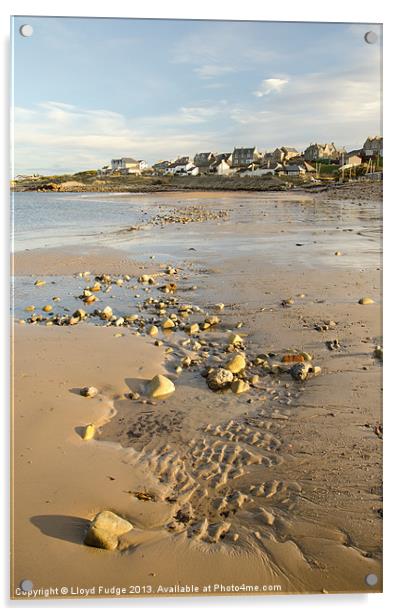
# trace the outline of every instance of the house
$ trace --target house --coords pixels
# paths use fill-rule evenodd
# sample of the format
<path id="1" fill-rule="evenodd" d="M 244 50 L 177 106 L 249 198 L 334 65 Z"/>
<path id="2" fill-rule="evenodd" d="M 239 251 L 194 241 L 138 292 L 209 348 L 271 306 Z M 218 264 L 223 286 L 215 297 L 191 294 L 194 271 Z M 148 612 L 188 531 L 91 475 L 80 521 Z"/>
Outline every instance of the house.
<path id="1" fill-rule="evenodd" d="M 158 162 L 153 165 L 153 174 L 156 175 L 163 175 L 166 171 L 166 169 L 171 165 L 171 161 L 164 160 Z"/>
<path id="2" fill-rule="evenodd" d="M 206 173 L 209 169 L 210 164 L 214 162 L 216 158 L 215 154 L 211 152 L 203 152 L 201 153 L 197 153 L 194 157 L 194 164 L 199 168 L 200 172 Z"/>
<path id="3" fill-rule="evenodd" d="M 139 175 L 141 174 L 140 161 L 132 158 L 125 157 L 117 159 L 111 159 L 111 173 L 117 172 L 133 174 Z"/>
<path id="4" fill-rule="evenodd" d="M 383 138 L 379 136 L 373 137 L 368 137 L 365 142 L 363 146 L 363 150 L 364 156 L 368 157 L 377 156 L 383 157 Z"/>
<path id="5" fill-rule="evenodd" d="M 165 174 L 178 175 L 188 175 L 188 172 L 192 172 L 197 165 L 194 165 L 189 156 L 185 156 L 179 158 L 173 162 L 169 164 L 165 171 Z M 192 173 L 195 175 L 199 173 L 199 167 L 197 172 Z"/>
<path id="6" fill-rule="evenodd" d="M 214 173 L 217 175 L 231 175 L 236 172 L 232 167 L 232 153 L 224 153 L 216 155 L 215 159 L 209 166 L 209 173 Z"/>
<path id="7" fill-rule="evenodd" d="M 293 158 L 300 156 L 299 152 L 294 148 L 286 146 L 282 146 L 281 148 L 276 148 L 273 152 L 271 156 L 273 161 L 279 163 L 286 162 Z"/>
<path id="8" fill-rule="evenodd" d="M 362 164 L 362 161 L 361 150 L 354 150 L 345 154 L 344 159 L 344 165 L 358 166 L 358 165 Z"/>
<path id="9" fill-rule="evenodd" d="M 342 148 L 336 148 L 335 144 L 333 143 L 319 144 L 317 143 L 311 144 L 305 149 L 304 153 L 304 157 L 306 161 L 310 162 L 314 162 L 323 159 L 333 161 L 339 161 L 345 153 L 345 150 Z"/>
<path id="10" fill-rule="evenodd" d="M 149 164 L 145 161 L 141 159 L 139 161 L 138 159 L 139 167 L 140 171 L 142 171 L 149 168 Z"/>
<path id="11" fill-rule="evenodd" d="M 260 162 L 262 156 L 255 146 L 250 148 L 234 148 L 232 156 L 232 167 L 240 167 L 258 162 Z"/>
<path id="12" fill-rule="evenodd" d="M 304 175 L 306 174 L 306 170 L 305 166 L 294 164 L 283 165 L 282 169 L 278 170 L 278 175 L 299 176 Z"/>

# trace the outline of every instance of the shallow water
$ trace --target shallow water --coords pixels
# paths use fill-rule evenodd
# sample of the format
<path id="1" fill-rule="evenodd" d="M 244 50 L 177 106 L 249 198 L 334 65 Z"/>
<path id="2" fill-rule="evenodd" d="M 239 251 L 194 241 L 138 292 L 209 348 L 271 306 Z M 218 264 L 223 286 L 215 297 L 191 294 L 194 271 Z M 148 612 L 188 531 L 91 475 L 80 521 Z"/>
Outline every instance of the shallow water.
<path id="1" fill-rule="evenodd" d="M 212 193 L 94 194 L 13 193 L 14 251 L 38 248 L 79 245 L 80 247 L 105 246 L 124 250 L 139 260 L 154 255 L 158 260 L 180 261 L 192 258 L 215 264 L 227 254 L 241 255 L 246 258 L 265 257 L 265 263 L 297 265 L 314 268 L 325 266 L 360 268 L 380 266 L 381 252 L 381 203 L 346 201 L 316 201 L 311 197 L 285 193 Z M 181 208 L 182 214 L 186 206 L 204 206 L 210 210 L 227 210 L 227 220 L 183 224 L 178 223 L 153 226 L 149 221 L 159 214 L 166 215 Z M 129 227 L 140 225 L 140 230 L 128 231 Z M 338 250 L 343 254 L 338 258 L 333 255 Z"/>

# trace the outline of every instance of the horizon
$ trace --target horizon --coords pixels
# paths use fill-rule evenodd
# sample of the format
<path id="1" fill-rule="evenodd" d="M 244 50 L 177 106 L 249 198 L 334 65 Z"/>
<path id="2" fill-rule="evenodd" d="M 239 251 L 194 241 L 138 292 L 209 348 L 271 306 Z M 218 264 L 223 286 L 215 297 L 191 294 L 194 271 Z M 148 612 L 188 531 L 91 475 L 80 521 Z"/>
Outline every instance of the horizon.
<path id="1" fill-rule="evenodd" d="M 377 24 L 356 24 L 169 20 L 29 17 L 20 16 L 12 18 L 13 54 L 14 176 L 25 174 L 61 174 L 101 168 L 115 158 L 127 156 L 151 163 L 207 151 L 232 151 L 234 147 L 257 147 L 262 153 L 286 145 L 302 151 L 311 143 L 333 142 L 349 151 L 361 147 L 369 135 L 381 135 L 381 46 L 382 26 Z M 378 33 L 379 39 L 376 45 L 365 44 L 364 35 L 369 28 Z M 33 37 L 20 37 L 19 28 L 24 22 L 33 25 Z"/>

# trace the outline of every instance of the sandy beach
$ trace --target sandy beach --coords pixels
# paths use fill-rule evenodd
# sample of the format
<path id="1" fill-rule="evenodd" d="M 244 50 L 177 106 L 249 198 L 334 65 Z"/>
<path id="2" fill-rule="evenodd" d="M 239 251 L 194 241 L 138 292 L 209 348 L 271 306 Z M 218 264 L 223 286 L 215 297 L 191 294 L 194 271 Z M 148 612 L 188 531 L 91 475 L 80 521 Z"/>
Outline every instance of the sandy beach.
<path id="1" fill-rule="evenodd" d="M 13 412 L 13 505 L 11 597 L 20 598 L 17 588 L 22 580 L 32 580 L 35 589 L 67 588 L 64 597 L 113 595 L 130 596 L 204 594 L 236 594 L 236 586 L 245 594 L 381 592 L 382 581 L 382 357 L 375 348 L 382 346 L 381 267 L 381 196 L 378 183 L 319 194 L 174 193 L 134 196 L 144 214 L 130 225 L 108 228 L 87 242 L 25 246 L 14 253 Z M 104 550 L 83 544 L 91 520 L 102 510 L 110 510 L 130 522 L 134 528 L 121 536 L 116 550 Z M 233 374 L 233 383 L 216 391 L 209 386 L 216 371 L 240 355 L 246 366 Z M 164 399 L 148 396 L 148 382 L 156 375 L 167 376 L 176 390 Z M 296 380 L 291 367 L 308 361 L 311 371 L 305 381 Z M 79 394 L 82 387 L 95 387 L 98 392 L 90 399 Z M 86 425 L 95 426 L 94 439 L 82 439 Z M 364 580 L 369 573 L 378 575 L 378 583 L 369 588 Z M 125 208 L 131 196 L 120 196 Z"/>

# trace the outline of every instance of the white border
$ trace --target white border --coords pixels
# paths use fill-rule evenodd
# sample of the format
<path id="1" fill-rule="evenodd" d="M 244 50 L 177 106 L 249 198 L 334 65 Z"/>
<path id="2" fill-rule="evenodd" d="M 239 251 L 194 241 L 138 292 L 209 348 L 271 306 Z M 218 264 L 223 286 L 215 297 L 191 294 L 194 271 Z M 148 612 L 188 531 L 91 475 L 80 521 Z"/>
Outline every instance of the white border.
<path id="1" fill-rule="evenodd" d="M 385 543 L 384 554 L 384 593 L 380 595 L 339 595 L 276 597 L 258 597 L 133 600 L 126 603 L 120 599 L 113 602 L 107 600 L 22 603 L 8 601 L 8 496 L 2 499 L 3 545 L 1 583 L 1 593 L 3 606 L 19 611 L 28 608 L 44 608 L 73 610 L 126 609 L 138 613 L 158 608 L 165 614 L 207 609 L 212 612 L 223 610 L 236 614 L 248 607 L 252 615 L 268 612 L 275 614 L 298 614 L 321 613 L 375 615 L 376 610 L 391 613 L 390 607 L 396 605 L 395 586 L 397 582 L 396 565 L 397 509 L 393 501 L 397 492 L 397 481 L 398 419 L 399 411 L 396 390 L 398 355 L 395 351 L 398 326 L 397 307 L 397 266 L 396 245 L 397 241 L 399 204 L 398 187 L 394 184 L 399 171 L 393 167 L 399 160 L 393 149 L 399 143 L 397 124 L 397 26 L 394 4 L 387 1 L 365 0 L 354 2 L 335 0 L 331 2 L 300 2 L 296 0 L 283 0 L 279 2 L 260 0 L 235 4 L 233 0 L 201 0 L 197 3 L 159 0 L 140 4 L 126 0 L 101 4 L 71 0 L 67 2 L 16 0 L 3 0 L 0 7 L 0 30 L 2 55 L 0 83 L 2 87 L 3 135 L 8 135 L 9 115 L 9 15 L 57 15 L 72 16 L 222 19 L 236 19 L 384 23 L 384 124 L 388 129 L 384 138 L 385 161 L 384 200 L 384 269 L 385 330 L 390 333 L 386 341 L 385 355 L 384 436 L 385 515 L 384 524 Z M 3 139 L 0 168 L 1 172 L 3 229 L 2 276 L 4 287 L 2 342 L 6 353 L 2 355 L 0 370 L 5 396 L 2 412 L 4 418 L 2 448 L 5 472 L 3 485 L 7 486 L 9 473 L 7 408 L 8 404 L 7 350 L 8 296 L 8 205 L 9 153 L 7 139 Z"/>

